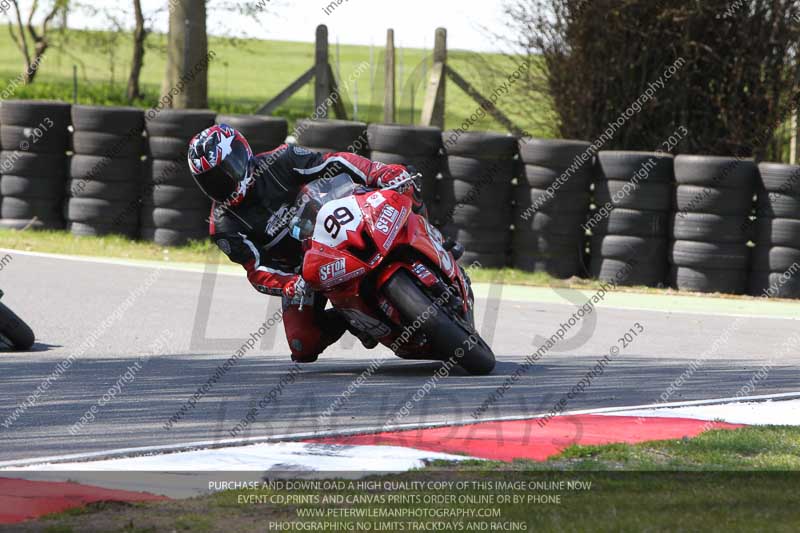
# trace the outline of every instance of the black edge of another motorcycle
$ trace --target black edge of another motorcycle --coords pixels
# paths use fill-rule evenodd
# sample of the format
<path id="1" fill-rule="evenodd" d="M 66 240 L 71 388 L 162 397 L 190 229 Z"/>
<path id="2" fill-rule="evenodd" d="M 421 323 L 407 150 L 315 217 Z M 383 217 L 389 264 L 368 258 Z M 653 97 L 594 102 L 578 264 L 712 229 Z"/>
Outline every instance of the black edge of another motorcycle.
<path id="1" fill-rule="evenodd" d="M 35 341 L 35 337 L 31 328 L 18 316 L 9 308 L 0 301 L 0 340 L 11 347 L 17 350 L 27 350 L 31 348 Z M 0 289 L 0 299 L 3 295 L 3 291 Z"/>

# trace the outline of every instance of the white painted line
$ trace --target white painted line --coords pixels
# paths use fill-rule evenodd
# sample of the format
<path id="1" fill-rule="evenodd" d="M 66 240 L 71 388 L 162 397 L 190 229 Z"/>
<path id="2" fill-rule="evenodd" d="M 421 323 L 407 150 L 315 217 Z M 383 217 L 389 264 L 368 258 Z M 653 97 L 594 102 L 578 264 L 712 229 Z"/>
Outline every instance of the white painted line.
<path id="1" fill-rule="evenodd" d="M 587 414 L 604 414 L 645 409 L 670 408 L 690 406 L 713 405 L 737 402 L 756 402 L 778 400 L 784 400 L 800 398 L 800 392 L 791 392 L 789 393 L 782 393 L 763 395 L 724 398 L 707 400 L 696 400 L 646 404 L 631 406 L 586 409 L 580 410 L 566 411 L 558 416 L 563 416 Z M 521 415 L 488 419 L 479 419 L 469 423 L 497 421 L 509 421 L 541 418 L 548 415 L 544 414 L 529 416 Z"/>
<path id="2" fill-rule="evenodd" d="M 641 306 L 617 306 L 610 304 L 605 306 L 601 305 L 600 307 L 606 309 L 614 309 L 630 311 L 638 311 L 660 313 L 666 314 L 668 316 L 684 315 L 699 316 L 728 317 L 737 318 L 777 320 L 800 321 L 800 315 L 796 316 L 771 316 L 767 315 L 759 316 L 755 316 L 751 314 L 744 314 L 732 313 L 727 311 L 709 312 L 686 310 L 679 310 L 673 311 L 662 309 L 649 308 Z"/>
<path id="3" fill-rule="evenodd" d="M 0 252 L 12 253 L 19 255 L 49 259 L 119 266 L 152 269 L 160 269 L 184 272 L 201 273 L 205 271 L 206 263 L 174 263 L 151 260 L 130 260 L 105 257 L 72 255 L 25 251 L 13 249 L 0 248 Z M 235 267 L 231 265 L 223 264 L 218 266 L 216 274 L 232 276 L 241 276 L 244 271 L 239 267 Z"/>
<path id="4" fill-rule="evenodd" d="M 137 456 L 86 462 L 43 463 L 4 470 L 9 471 L 45 470 L 50 471 L 87 471 L 192 472 L 208 471 L 239 472 L 275 470 L 317 472 L 339 471 L 344 472 L 360 471 L 371 472 L 401 472 L 424 467 L 426 463 L 435 460 L 460 461 L 473 458 L 463 456 L 398 446 L 357 445 L 353 446 L 292 442 L 266 443 L 243 446 L 187 451 L 168 454 Z"/>
<path id="5" fill-rule="evenodd" d="M 729 423 L 752 425 L 767 425 L 800 426 L 800 399 L 778 401 L 740 402 L 721 404 L 633 410 L 608 413 L 608 416 L 626 416 L 648 418 L 662 418 L 666 417 L 687 418 L 710 421 L 719 420 Z"/>
<path id="6" fill-rule="evenodd" d="M 444 427 L 462 426 L 486 422 L 510 421 L 542 418 L 548 414 L 542 414 L 489 418 L 466 421 L 405 424 L 356 428 L 351 429 L 288 434 L 271 436 L 223 439 L 211 441 L 200 441 L 168 445 L 126 448 L 105 451 L 41 457 L 0 462 L 0 469 L 46 463 L 58 463 L 70 461 L 84 461 L 155 454 L 170 453 L 203 449 L 212 449 L 231 446 L 244 446 L 252 444 L 305 440 L 311 439 L 350 436 L 364 434 Z M 567 411 L 558 416 L 566 416 L 588 414 L 609 414 L 617 412 L 646 409 L 721 404 L 725 403 L 763 401 L 800 398 L 800 392 L 731 398 L 646 404 L 639 405 Z"/>

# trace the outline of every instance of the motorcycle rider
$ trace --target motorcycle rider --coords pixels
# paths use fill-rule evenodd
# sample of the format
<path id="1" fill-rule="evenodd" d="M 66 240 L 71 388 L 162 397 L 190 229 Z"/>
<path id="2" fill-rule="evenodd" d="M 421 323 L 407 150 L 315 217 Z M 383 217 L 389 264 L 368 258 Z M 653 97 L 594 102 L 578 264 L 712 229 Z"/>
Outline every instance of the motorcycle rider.
<path id="1" fill-rule="evenodd" d="M 294 144 L 284 144 L 271 151 L 254 155 L 245 137 L 238 131 L 223 123 L 202 131 L 191 140 L 188 153 L 188 162 L 193 177 L 200 189 L 213 200 L 208 232 L 216 245 L 234 262 L 243 265 L 252 286 L 263 294 L 282 296 L 283 322 L 293 361 L 304 363 L 314 362 L 326 347 L 337 341 L 347 329 L 348 322 L 334 309 L 325 310 L 326 299 L 319 295 L 305 293 L 304 283 L 298 272 L 302 265 L 303 253 L 300 243 L 289 235 L 289 224 L 294 214 L 292 207 L 303 185 L 319 178 L 331 178 L 344 172 L 356 182 L 375 188 L 387 187 L 411 177 L 410 171 L 402 165 L 387 165 L 347 152 L 320 154 Z M 408 186 L 406 192 L 413 199 L 415 212 L 425 212 L 417 186 Z M 357 334 L 365 346 L 371 348 L 378 344 L 376 340 L 362 334 Z"/>

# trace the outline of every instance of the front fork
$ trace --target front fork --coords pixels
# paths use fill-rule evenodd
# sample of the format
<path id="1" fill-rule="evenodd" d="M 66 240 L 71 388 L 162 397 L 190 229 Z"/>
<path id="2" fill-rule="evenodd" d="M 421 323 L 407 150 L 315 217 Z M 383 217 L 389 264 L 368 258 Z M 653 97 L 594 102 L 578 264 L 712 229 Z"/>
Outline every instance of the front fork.
<path id="1" fill-rule="evenodd" d="M 471 280 L 465 269 L 459 265 L 458 266 L 460 271 L 463 278 L 467 296 L 467 310 L 466 317 L 470 324 L 473 328 L 475 324 L 474 313 L 474 294 L 472 289 Z"/>
<path id="2" fill-rule="evenodd" d="M 471 280 L 465 270 L 460 265 L 456 265 L 461 275 L 456 278 L 459 287 L 447 285 L 444 281 L 439 280 L 430 287 L 441 300 L 447 302 L 450 312 L 465 319 L 474 327 L 474 295 L 471 285 Z M 445 299 L 441 299 L 445 292 L 457 290 L 457 294 L 452 297 Z"/>

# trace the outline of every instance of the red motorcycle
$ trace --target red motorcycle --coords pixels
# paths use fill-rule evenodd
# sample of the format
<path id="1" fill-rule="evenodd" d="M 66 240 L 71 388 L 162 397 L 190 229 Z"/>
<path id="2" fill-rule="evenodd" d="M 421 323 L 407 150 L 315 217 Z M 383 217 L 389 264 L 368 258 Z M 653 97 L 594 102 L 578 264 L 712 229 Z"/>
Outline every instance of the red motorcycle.
<path id="1" fill-rule="evenodd" d="M 301 275 L 309 288 L 324 295 L 358 333 L 385 345 L 401 358 L 450 361 L 472 374 L 489 374 L 495 366 L 495 358 L 491 349 L 475 329 L 473 309 L 474 299 L 467 276 L 451 252 L 454 242 L 445 242 L 440 232 L 423 217 L 412 212 L 412 200 L 407 190 L 419 176 L 401 181 L 389 188 L 376 190 L 357 185 L 345 174 L 313 181 L 305 186 L 293 208 L 294 215 L 290 224 L 292 236 L 302 242 L 305 253 Z"/>

